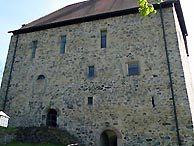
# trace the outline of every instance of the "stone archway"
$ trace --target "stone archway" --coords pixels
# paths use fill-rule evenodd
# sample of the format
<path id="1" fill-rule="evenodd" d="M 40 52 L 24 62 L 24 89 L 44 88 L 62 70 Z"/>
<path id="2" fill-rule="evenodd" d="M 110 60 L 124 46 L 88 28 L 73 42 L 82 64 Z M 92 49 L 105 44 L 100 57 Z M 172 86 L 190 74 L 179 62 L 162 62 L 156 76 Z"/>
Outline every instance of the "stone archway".
<path id="1" fill-rule="evenodd" d="M 100 137 L 100 146 L 117 146 L 117 138 L 118 140 L 116 133 L 112 130 L 106 130 L 103 132 L 102 133 Z"/>
<path id="2" fill-rule="evenodd" d="M 49 109 L 47 114 L 46 125 L 52 127 L 57 127 L 57 111 L 54 109 Z"/>

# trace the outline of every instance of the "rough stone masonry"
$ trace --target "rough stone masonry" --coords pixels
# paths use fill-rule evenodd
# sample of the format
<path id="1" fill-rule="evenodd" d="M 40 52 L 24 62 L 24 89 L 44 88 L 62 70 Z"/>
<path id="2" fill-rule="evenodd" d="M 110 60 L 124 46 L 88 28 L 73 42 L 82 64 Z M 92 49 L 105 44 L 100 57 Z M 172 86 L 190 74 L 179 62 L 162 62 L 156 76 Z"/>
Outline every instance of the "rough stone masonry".
<path id="1" fill-rule="evenodd" d="M 193 93 L 188 68 L 187 54 L 185 50 L 184 37 L 181 30 L 179 21 L 173 3 L 171 7 L 162 8 L 162 17 L 159 9 L 157 14 L 146 17 L 142 17 L 137 13 L 130 14 L 83 22 L 30 32 L 15 34 L 12 36 L 1 88 L 1 106 L 10 117 L 10 126 L 54 126 L 58 128 L 65 129 L 80 139 L 84 143 L 89 146 L 158 146 L 177 145 L 192 146 L 194 143 L 191 114 L 193 110 L 192 103 L 188 102 L 193 100 Z M 101 49 L 101 32 L 106 31 L 106 47 Z M 65 36 L 65 52 L 60 53 L 61 43 L 61 37 Z M 132 68 L 134 74 L 129 73 L 130 65 Z M 32 50 L 33 46 L 37 48 L 34 53 Z M 92 76 L 88 76 L 91 70 Z"/>

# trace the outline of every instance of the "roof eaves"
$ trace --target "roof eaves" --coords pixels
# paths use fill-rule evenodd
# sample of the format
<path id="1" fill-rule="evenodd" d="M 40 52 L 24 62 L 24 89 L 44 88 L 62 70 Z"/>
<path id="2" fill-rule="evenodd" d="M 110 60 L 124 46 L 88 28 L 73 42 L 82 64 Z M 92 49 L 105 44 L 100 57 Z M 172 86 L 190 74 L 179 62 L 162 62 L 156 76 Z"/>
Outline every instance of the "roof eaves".
<path id="1" fill-rule="evenodd" d="M 176 0 L 175 5 L 175 9 L 178 16 L 178 18 L 182 32 L 185 36 L 188 36 L 188 32 L 187 31 L 185 22 L 182 9 L 180 2 L 180 0 Z"/>
<path id="2" fill-rule="evenodd" d="M 84 17 L 77 18 L 63 21 L 59 22 L 53 23 L 37 26 L 27 28 L 23 29 L 21 29 L 10 31 L 7 33 L 19 34 L 32 32 L 42 30 L 53 28 L 69 25 L 85 22 L 93 21 L 95 20 L 104 19 L 108 18 L 113 17 L 124 15 L 136 13 L 138 12 L 138 8 L 133 8 L 129 9 L 121 10 L 117 11 L 104 13 L 100 14 L 92 15 Z"/>
<path id="3" fill-rule="evenodd" d="M 133 8 L 121 10 L 110 12 L 100 14 L 92 15 L 84 17 L 77 18 L 63 21 L 47 24 L 43 25 L 35 26 L 27 28 L 21 29 L 23 28 L 21 28 L 17 30 L 10 31 L 7 33 L 13 33 L 14 35 L 17 34 L 28 33 L 42 30 L 46 30 L 47 29 L 59 27 L 69 25 L 85 22 L 87 22 L 101 19 L 105 19 L 107 18 L 119 16 L 131 14 L 138 13 L 138 8 L 140 7 L 135 7 Z M 162 2 L 161 5 L 163 8 L 167 7 L 171 7 L 173 2 L 175 1 L 164 1 L 166 2 Z M 159 4 L 153 4 L 156 9 L 159 9 Z M 185 26 L 184 23 L 181 25 Z M 182 29 L 185 30 L 187 29 Z M 181 16 L 183 16 L 182 14 Z M 183 19 L 184 21 L 184 18 Z"/>

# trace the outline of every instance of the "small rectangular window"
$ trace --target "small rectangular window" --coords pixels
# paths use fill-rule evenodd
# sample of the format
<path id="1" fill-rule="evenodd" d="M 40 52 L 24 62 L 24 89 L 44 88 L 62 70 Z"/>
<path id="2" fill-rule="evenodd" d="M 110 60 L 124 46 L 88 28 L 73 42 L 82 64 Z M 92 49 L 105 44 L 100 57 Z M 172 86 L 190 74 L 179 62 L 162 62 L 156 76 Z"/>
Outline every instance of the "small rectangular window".
<path id="1" fill-rule="evenodd" d="M 93 105 L 93 97 L 88 97 L 88 105 Z"/>
<path id="2" fill-rule="evenodd" d="M 66 36 L 62 36 L 61 39 L 60 46 L 61 44 L 60 49 L 60 54 L 64 54 L 65 53 L 66 43 Z"/>
<path id="3" fill-rule="evenodd" d="M 102 31 L 101 32 L 101 48 L 106 48 L 107 46 L 107 32 L 108 31 L 104 30 Z"/>
<path id="4" fill-rule="evenodd" d="M 139 67 L 138 63 L 130 63 L 132 64 L 128 64 L 128 75 L 138 75 L 139 73 Z"/>
<path id="5" fill-rule="evenodd" d="M 35 40 L 37 41 L 33 41 L 32 44 L 32 59 L 35 58 L 36 50 L 37 46 L 37 42 L 39 41 Z"/>
<path id="6" fill-rule="evenodd" d="M 94 66 L 89 66 L 89 77 L 94 77 Z"/>

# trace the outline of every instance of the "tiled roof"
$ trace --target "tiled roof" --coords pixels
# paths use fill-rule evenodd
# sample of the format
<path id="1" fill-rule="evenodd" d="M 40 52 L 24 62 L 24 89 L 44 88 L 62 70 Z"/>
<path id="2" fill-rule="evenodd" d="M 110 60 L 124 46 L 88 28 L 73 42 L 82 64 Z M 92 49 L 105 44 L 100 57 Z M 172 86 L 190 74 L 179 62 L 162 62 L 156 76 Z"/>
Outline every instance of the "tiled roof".
<path id="1" fill-rule="evenodd" d="M 19 30 L 12 31 L 10 32 L 17 33 L 23 33 L 41 30 L 61 26 L 88 21 L 93 21 L 91 20 L 106 18 L 121 15 L 128 13 L 137 13 L 139 5 L 138 6 L 137 0 L 88 0 L 90 1 L 86 1 L 70 5 L 65 7 L 61 9 L 38 19 L 27 24 L 22 26 Z M 183 22 L 179 22 L 185 27 L 184 20 L 183 16 L 180 15 L 180 20 Z M 166 3 L 171 4 L 173 0 L 164 0 L 164 4 Z M 156 0 L 149 0 L 149 2 L 153 4 L 156 3 Z M 177 10 L 182 12 L 179 14 L 183 14 L 181 8 L 177 8 L 179 9 Z"/>
<path id="2" fill-rule="evenodd" d="M 59 22 L 67 20 L 90 16 L 100 14 L 122 10 L 138 7 L 137 0 L 88 0 L 90 1 L 86 1 L 82 2 L 67 6 L 44 17 L 43 17 L 28 24 L 23 27 L 22 28 L 22 29 L 36 26 L 45 25 L 47 24 Z"/>

